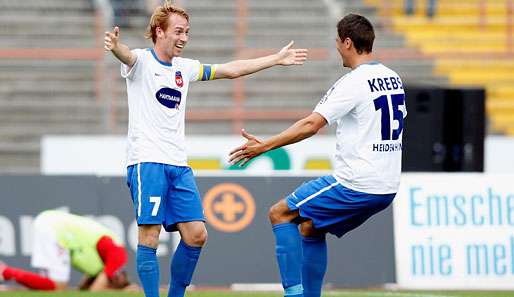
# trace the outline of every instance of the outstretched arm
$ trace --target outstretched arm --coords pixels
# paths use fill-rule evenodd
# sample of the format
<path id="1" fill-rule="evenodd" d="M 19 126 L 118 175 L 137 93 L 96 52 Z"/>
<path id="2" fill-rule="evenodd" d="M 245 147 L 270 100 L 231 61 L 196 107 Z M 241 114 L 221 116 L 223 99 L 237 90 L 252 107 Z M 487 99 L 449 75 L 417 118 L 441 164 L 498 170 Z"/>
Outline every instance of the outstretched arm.
<path id="1" fill-rule="evenodd" d="M 229 78 L 231 79 L 251 74 L 270 67 L 277 65 L 289 66 L 290 65 L 302 65 L 307 58 L 308 49 L 293 49 L 292 47 L 294 43 L 292 40 L 291 42 L 275 54 L 258 58 L 246 60 L 238 60 L 218 65 L 216 69 L 215 79 Z"/>
<path id="2" fill-rule="evenodd" d="M 267 151 L 300 141 L 310 137 L 318 132 L 323 127 L 327 124 L 326 119 L 317 112 L 313 112 L 312 114 L 303 119 L 298 121 L 282 132 L 266 140 L 262 141 L 243 130 L 242 135 L 248 140 L 245 144 L 235 149 L 230 152 L 229 163 L 234 164 L 242 161 L 239 166 L 242 166 L 252 159 Z"/>
<path id="3" fill-rule="evenodd" d="M 112 32 L 105 32 L 104 45 L 104 49 L 107 51 L 111 51 L 116 58 L 121 62 L 127 66 L 132 67 L 136 61 L 137 57 L 136 54 L 132 53 L 129 47 L 119 41 L 120 35 L 120 31 L 119 27 L 115 27 Z"/>

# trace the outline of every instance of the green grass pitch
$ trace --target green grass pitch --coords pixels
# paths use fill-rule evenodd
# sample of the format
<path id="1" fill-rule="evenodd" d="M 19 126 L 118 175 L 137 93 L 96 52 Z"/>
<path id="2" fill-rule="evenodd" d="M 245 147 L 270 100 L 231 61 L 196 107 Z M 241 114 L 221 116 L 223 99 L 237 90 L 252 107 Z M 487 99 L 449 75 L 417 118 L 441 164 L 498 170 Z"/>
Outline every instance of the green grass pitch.
<path id="1" fill-rule="evenodd" d="M 514 297 L 514 291 L 499 291 L 495 292 L 479 291 L 468 292 L 458 291 L 447 291 L 441 292 L 437 291 L 392 291 L 370 290 L 343 290 L 339 291 L 329 291 L 323 293 L 323 297 Z M 124 292 L 98 292 L 96 293 L 88 292 L 66 291 L 60 292 L 6 291 L 8 292 L 0 292 L 0 297 L 91 297 L 144 297 L 144 293 Z M 252 293 L 242 292 L 218 291 L 193 291 L 187 292 L 186 297 L 281 297 L 282 295 L 275 292 L 271 293 L 259 292 Z M 160 297 L 166 296 L 166 292 L 162 292 Z"/>

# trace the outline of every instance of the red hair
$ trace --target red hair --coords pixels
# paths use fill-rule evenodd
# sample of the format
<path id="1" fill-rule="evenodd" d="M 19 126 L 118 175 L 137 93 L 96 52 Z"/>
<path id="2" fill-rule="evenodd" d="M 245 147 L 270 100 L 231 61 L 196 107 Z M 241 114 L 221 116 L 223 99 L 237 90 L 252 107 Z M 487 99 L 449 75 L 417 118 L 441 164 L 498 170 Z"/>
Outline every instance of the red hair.
<path id="1" fill-rule="evenodd" d="M 170 3 L 170 2 L 166 1 L 162 6 L 158 6 L 154 11 L 150 19 L 147 29 L 145 33 L 145 37 L 152 40 L 155 45 L 157 36 L 156 32 L 156 28 L 159 27 L 165 31 L 169 24 L 169 18 L 172 14 L 176 14 L 181 16 L 185 18 L 189 23 L 189 16 L 185 10 Z"/>

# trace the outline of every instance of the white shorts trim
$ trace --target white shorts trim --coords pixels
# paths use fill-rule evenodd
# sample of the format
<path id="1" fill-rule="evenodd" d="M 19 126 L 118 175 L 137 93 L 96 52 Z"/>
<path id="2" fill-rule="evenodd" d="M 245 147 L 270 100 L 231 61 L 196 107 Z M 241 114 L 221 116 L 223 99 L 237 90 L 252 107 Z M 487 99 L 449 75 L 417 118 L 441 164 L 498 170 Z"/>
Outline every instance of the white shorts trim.
<path id="1" fill-rule="evenodd" d="M 137 164 L 137 169 L 138 187 L 138 204 L 137 215 L 138 217 L 141 216 L 141 197 L 142 193 L 141 188 L 141 182 L 140 165 L 142 164 Z"/>
<path id="2" fill-rule="evenodd" d="M 312 194 L 298 203 L 297 202 L 296 207 L 300 207 L 300 206 L 314 198 L 324 192 L 331 189 L 332 188 L 337 185 L 339 185 L 339 182 L 337 181 L 335 182 L 313 194 Z M 293 194 L 294 196 L 294 193 Z"/>

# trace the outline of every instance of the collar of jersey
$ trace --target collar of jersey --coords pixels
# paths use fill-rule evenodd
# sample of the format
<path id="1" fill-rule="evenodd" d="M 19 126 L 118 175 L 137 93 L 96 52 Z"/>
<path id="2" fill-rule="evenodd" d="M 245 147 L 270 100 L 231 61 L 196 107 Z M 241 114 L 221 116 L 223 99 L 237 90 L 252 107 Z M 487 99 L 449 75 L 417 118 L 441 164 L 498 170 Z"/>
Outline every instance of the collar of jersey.
<path id="1" fill-rule="evenodd" d="M 165 62 L 160 60 L 157 56 L 153 48 L 148 49 L 150 50 L 152 54 L 156 61 L 160 63 L 162 65 L 170 67 L 173 65 L 170 63 Z"/>
<path id="2" fill-rule="evenodd" d="M 368 61 L 370 62 L 359 64 L 357 67 L 357 68 L 363 65 L 377 65 L 381 63 L 377 61 Z"/>

